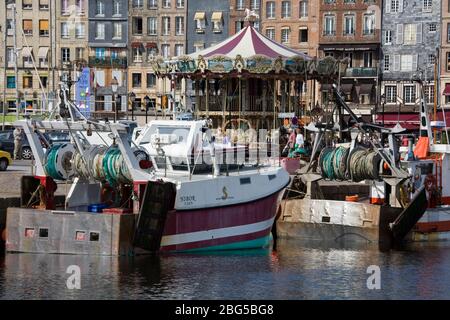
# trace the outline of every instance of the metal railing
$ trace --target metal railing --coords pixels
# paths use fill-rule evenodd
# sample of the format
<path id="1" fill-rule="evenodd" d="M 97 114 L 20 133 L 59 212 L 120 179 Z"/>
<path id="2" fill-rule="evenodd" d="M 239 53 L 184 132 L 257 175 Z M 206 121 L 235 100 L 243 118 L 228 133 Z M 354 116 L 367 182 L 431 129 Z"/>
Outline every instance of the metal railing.
<path id="1" fill-rule="evenodd" d="M 119 57 L 115 58 L 109 57 L 89 57 L 89 64 L 90 66 L 111 67 L 117 67 L 126 68 L 127 66 L 127 58 L 125 57 Z"/>
<path id="2" fill-rule="evenodd" d="M 348 68 L 347 67 L 345 76 L 348 77 L 376 77 L 377 75 L 377 70 L 376 68 L 372 68 L 360 67 L 358 68 Z"/>

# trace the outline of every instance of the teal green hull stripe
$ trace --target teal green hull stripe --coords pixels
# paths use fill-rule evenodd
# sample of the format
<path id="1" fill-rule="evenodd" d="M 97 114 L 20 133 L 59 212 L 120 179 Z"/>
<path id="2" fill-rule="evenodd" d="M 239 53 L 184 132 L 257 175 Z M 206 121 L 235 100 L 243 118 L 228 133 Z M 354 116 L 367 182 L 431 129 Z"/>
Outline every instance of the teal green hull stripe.
<path id="1" fill-rule="evenodd" d="M 198 252 L 213 251 L 230 250 L 253 249 L 263 248 L 268 246 L 272 240 L 272 233 L 270 235 L 257 239 L 238 242 L 222 245 L 212 246 L 203 248 L 184 250 L 176 251 L 179 252 Z"/>

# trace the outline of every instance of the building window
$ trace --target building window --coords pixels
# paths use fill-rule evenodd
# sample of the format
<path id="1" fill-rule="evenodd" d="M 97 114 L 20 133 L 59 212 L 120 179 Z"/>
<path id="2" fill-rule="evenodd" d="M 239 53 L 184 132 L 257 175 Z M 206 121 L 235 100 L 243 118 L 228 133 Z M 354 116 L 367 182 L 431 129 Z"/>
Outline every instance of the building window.
<path id="1" fill-rule="evenodd" d="M 16 88 L 15 81 L 15 76 L 7 76 L 7 88 L 10 89 L 14 89 Z"/>
<path id="2" fill-rule="evenodd" d="M 113 3 L 113 16 L 121 16 L 121 1 L 119 0 L 114 0 Z"/>
<path id="3" fill-rule="evenodd" d="M 76 0 L 76 3 L 77 13 L 81 15 L 85 13 L 85 3 L 84 5 L 85 0 Z"/>
<path id="4" fill-rule="evenodd" d="M 197 33 L 203 33 L 206 26 L 206 23 L 205 19 L 206 17 L 205 12 L 196 12 L 194 19 L 195 20 L 196 30 Z"/>
<path id="5" fill-rule="evenodd" d="M 96 15 L 98 15 L 103 16 L 105 13 L 105 7 L 104 0 L 97 0 L 96 3 Z"/>
<path id="6" fill-rule="evenodd" d="M 12 36 L 14 32 L 14 28 L 12 23 L 12 19 L 7 19 L 6 22 L 6 26 L 7 34 L 8 36 Z"/>
<path id="7" fill-rule="evenodd" d="M 184 17 L 180 16 L 176 16 L 178 17 L 175 17 L 176 29 L 176 35 L 183 35 L 184 33 Z"/>
<path id="8" fill-rule="evenodd" d="M 47 76 L 40 76 L 40 80 L 42 84 L 43 87 L 46 88 L 47 88 L 48 78 Z"/>
<path id="9" fill-rule="evenodd" d="M 450 43 L 450 23 L 447 23 L 447 42 Z"/>
<path id="10" fill-rule="evenodd" d="M 49 8 L 49 4 L 48 0 L 44 1 L 40 0 L 39 3 L 39 9 L 42 10 L 48 10 Z"/>
<path id="11" fill-rule="evenodd" d="M 170 35 L 170 17 L 162 17 L 162 35 Z"/>
<path id="12" fill-rule="evenodd" d="M 405 85 L 404 88 L 404 94 L 403 99 L 405 104 L 414 104 L 416 99 L 416 87 L 413 85 Z"/>
<path id="13" fill-rule="evenodd" d="M 144 0 L 133 0 L 132 5 L 133 8 L 137 8 L 142 9 L 144 5 L 144 3 L 143 5 Z"/>
<path id="14" fill-rule="evenodd" d="M 307 18 L 308 16 L 308 1 L 306 0 L 301 0 L 299 4 L 299 18 Z"/>
<path id="15" fill-rule="evenodd" d="M 291 2 L 289 1 L 282 1 L 282 5 L 281 6 L 282 10 L 281 14 L 281 18 L 290 18 L 291 16 Z"/>
<path id="16" fill-rule="evenodd" d="M 436 32 L 437 30 L 437 24 L 435 23 L 430 23 L 429 26 L 429 32 Z"/>
<path id="17" fill-rule="evenodd" d="M 349 61 L 348 67 L 351 68 L 353 67 L 353 53 L 349 52 L 344 52 L 344 58 L 348 59 Z"/>
<path id="18" fill-rule="evenodd" d="M 273 1 L 269 1 L 267 2 L 266 3 L 266 18 L 271 19 L 275 19 L 275 2 Z"/>
<path id="19" fill-rule="evenodd" d="M 335 35 L 335 16 L 333 15 L 325 15 L 324 20 L 324 35 L 326 36 L 330 36 Z"/>
<path id="20" fill-rule="evenodd" d="M 133 62 L 137 63 L 141 63 L 143 60 L 143 51 L 142 46 L 140 46 L 132 49 L 133 58 Z"/>
<path id="21" fill-rule="evenodd" d="M 69 13 L 69 0 L 61 0 L 61 14 L 64 15 L 68 15 Z"/>
<path id="22" fill-rule="evenodd" d="M 435 95 L 434 85 L 427 85 L 423 87 L 425 88 L 424 89 L 425 99 L 426 103 L 430 104 L 434 102 L 434 93 Z"/>
<path id="23" fill-rule="evenodd" d="M 29 89 L 33 88 L 33 80 L 32 76 L 23 76 L 23 88 L 25 88 Z"/>
<path id="24" fill-rule="evenodd" d="M 405 24 L 404 27 L 404 44 L 409 45 L 415 45 L 417 36 L 416 35 L 416 24 Z"/>
<path id="25" fill-rule="evenodd" d="M 42 36 L 48 36 L 49 34 L 49 20 L 40 20 L 39 23 L 39 35 Z"/>
<path id="26" fill-rule="evenodd" d="M 240 20 L 236 21 L 235 22 L 235 29 L 236 33 L 243 29 L 244 27 L 244 21 Z"/>
<path id="27" fill-rule="evenodd" d="M 133 73 L 132 76 L 132 87 L 135 88 L 141 88 L 142 84 L 142 77 L 141 73 Z"/>
<path id="28" fill-rule="evenodd" d="M 163 0 L 162 3 L 163 3 L 162 6 L 164 8 L 170 8 L 171 6 L 171 1 L 169 0 Z"/>
<path id="29" fill-rule="evenodd" d="M 396 103 L 397 101 L 397 86 L 395 85 L 386 85 L 385 88 L 385 93 L 386 103 Z"/>
<path id="30" fill-rule="evenodd" d="M 194 52 L 198 52 L 204 49 L 204 43 L 194 43 Z"/>
<path id="31" fill-rule="evenodd" d="M 392 13 L 398 13 L 399 11 L 400 5 L 400 1 L 404 1 L 402 0 L 391 0 L 390 11 Z"/>
<path id="32" fill-rule="evenodd" d="M 417 68 L 417 56 L 411 55 L 402 55 L 401 58 L 401 65 L 400 67 L 401 71 L 415 71 Z"/>
<path id="33" fill-rule="evenodd" d="M 26 19 L 24 19 L 23 22 L 23 30 L 25 35 L 30 36 L 34 33 L 33 32 L 32 20 Z"/>
<path id="34" fill-rule="evenodd" d="M 221 33 L 223 28 L 223 22 L 222 13 L 220 12 L 213 12 L 212 18 L 213 30 L 214 33 Z"/>
<path id="35" fill-rule="evenodd" d="M 147 61 L 151 61 L 152 58 L 157 55 L 157 48 L 155 43 L 154 47 L 152 44 L 152 46 L 147 48 Z"/>
<path id="36" fill-rule="evenodd" d="M 148 17 L 147 20 L 147 31 L 148 35 L 157 35 L 157 18 L 155 17 Z"/>
<path id="37" fill-rule="evenodd" d="M 116 39 L 122 39 L 122 23 L 120 22 L 114 22 L 113 25 L 113 38 Z"/>
<path id="38" fill-rule="evenodd" d="M 156 86 L 156 78 L 155 74 L 151 73 L 147 73 L 146 78 L 147 88 L 151 88 Z"/>
<path id="39" fill-rule="evenodd" d="M 308 29 L 305 27 L 304 27 L 299 30 L 299 41 L 300 43 L 304 43 L 308 42 Z"/>
<path id="40" fill-rule="evenodd" d="M 255 10 L 256 11 L 260 9 L 260 0 L 251 0 L 251 3 L 250 4 L 251 10 Z"/>
<path id="41" fill-rule="evenodd" d="M 61 38 L 69 38 L 69 26 L 67 22 L 62 22 L 61 25 Z"/>
<path id="42" fill-rule="evenodd" d="M 142 35 L 143 31 L 143 24 L 142 17 L 132 17 L 132 31 L 133 35 Z"/>
<path id="43" fill-rule="evenodd" d="M 365 14 L 363 20 L 363 35 L 373 35 L 375 31 L 375 15 L 373 14 Z"/>
<path id="44" fill-rule="evenodd" d="M 97 22 L 96 27 L 96 34 L 95 38 L 98 39 L 105 39 L 105 23 L 103 23 Z"/>
<path id="45" fill-rule="evenodd" d="M 70 62 L 70 48 L 61 48 L 61 59 L 63 63 L 67 63 Z"/>
<path id="46" fill-rule="evenodd" d="M 431 12 L 432 10 L 432 0 L 422 0 L 422 11 L 425 12 Z"/>
<path id="47" fill-rule="evenodd" d="M 78 38 L 84 38 L 85 36 L 85 25 L 82 23 L 77 23 L 75 29 L 75 37 Z"/>
<path id="48" fill-rule="evenodd" d="M 324 3 L 327 4 L 332 4 L 336 2 L 336 0 L 324 0 Z"/>
<path id="49" fill-rule="evenodd" d="M 95 57 L 99 59 L 104 59 L 106 55 L 106 51 L 105 48 L 96 48 L 95 51 Z"/>
<path id="50" fill-rule="evenodd" d="M 185 1 L 183 0 L 177 0 L 176 3 L 176 7 L 179 8 L 184 8 L 185 4 Z"/>
<path id="51" fill-rule="evenodd" d="M 162 56 L 165 58 L 171 57 L 170 56 L 170 45 L 168 44 L 163 44 L 161 47 Z"/>
<path id="52" fill-rule="evenodd" d="M 366 68 L 372 68 L 373 66 L 373 53 L 369 51 L 370 52 L 364 52 L 363 57 L 363 61 L 365 69 Z"/>
<path id="53" fill-rule="evenodd" d="M 391 45 L 392 43 L 392 32 L 391 30 L 388 30 L 384 31 L 384 44 L 387 45 Z"/>
<path id="54" fill-rule="evenodd" d="M 175 47 L 175 56 L 180 56 L 184 55 L 184 45 L 182 44 L 176 44 Z"/>
<path id="55" fill-rule="evenodd" d="M 75 59 L 79 60 L 84 59 L 84 50 L 86 49 L 82 48 L 75 48 Z"/>
<path id="56" fill-rule="evenodd" d="M 390 55 L 385 55 L 384 58 L 384 71 L 390 71 Z"/>
<path id="57" fill-rule="evenodd" d="M 148 8 L 151 9 L 157 9 L 158 5 L 158 0 L 148 0 Z"/>
<path id="58" fill-rule="evenodd" d="M 435 65 L 436 61 L 436 56 L 433 54 L 429 54 L 428 57 L 428 64 L 431 65 Z"/>
<path id="59" fill-rule="evenodd" d="M 266 31 L 266 37 L 272 40 L 275 40 L 275 29 L 273 28 L 267 28 Z"/>
<path id="60" fill-rule="evenodd" d="M 9 47 L 7 49 L 7 61 L 8 67 L 14 66 L 16 59 L 16 57 L 14 49 L 15 48 Z"/>
<path id="61" fill-rule="evenodd" d="M 355 16 L 353 15 L 344 15 L 344 35 L 348 36 L 350 35 L 354 35 L 355 33 Z"/>
<path id="62" fill-rule="evenodd" d="M 244 8 L 245 4 L 244 5 L 244 0 L 236 0 L 236 10 L 242 10 L 246 9 Z"/>
<path id="63" fill-rule="evenodd" d="M 290 29 L 288 28 L 285 28 L 281 29 L 281 43 L 284 44 L 289 44 L 290 42 Z"/>

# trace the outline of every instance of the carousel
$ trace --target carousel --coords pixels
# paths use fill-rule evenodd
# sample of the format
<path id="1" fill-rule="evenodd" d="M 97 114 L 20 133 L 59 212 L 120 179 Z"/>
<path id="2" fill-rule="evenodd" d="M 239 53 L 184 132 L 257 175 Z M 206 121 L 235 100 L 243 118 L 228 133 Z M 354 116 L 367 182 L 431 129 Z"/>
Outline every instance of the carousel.
<path id="1" fill-rule="evenodd" d="M 152 65 L 157 77 L 168 78 L 172 81 L 185 81 L 187 87 L 191 81 L 196 93 L 191 106 L 187 106 L 186 110 L 171 110 L 175 113 L 191 110 L 195 119 L 208 119 L 213 128 L 228 129 L 273 129 L 278 128 L 295 115 L 299 119 L 309 119 L 314 108 L 311 90 L 306 90 L 313 81 L 332 83 L 341 75 L 345 73 L 347 62 L 328 57 L 320 60 L 289 48 L 266 37 L 253 27 L 254 19 L 248 16 L 246 25 L 240 32 L 213 46 L 186 56 L 181 56 L 168 60 L 158 57 L 154 59 Z"/>

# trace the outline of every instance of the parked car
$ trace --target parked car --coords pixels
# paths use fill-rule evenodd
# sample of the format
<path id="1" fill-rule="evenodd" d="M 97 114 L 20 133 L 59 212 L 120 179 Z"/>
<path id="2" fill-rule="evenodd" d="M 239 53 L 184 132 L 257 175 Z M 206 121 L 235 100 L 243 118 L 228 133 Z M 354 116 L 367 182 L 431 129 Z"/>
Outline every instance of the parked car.
<path id="1" fill-rule="evenodd" d="M 8 166 L 12 164 L 12 160 L 11 156 L 8 152 L 0 150 L 0 171 L 6 171 Z"/>
<path id="2" fill-rule="evenodd" d="M 0 149 L 7 152 L 12 156 L 10 157 L 14 157 L 14 139 L 13 130 L 6 130 L 4 131 L 0 131 Z M 31 148 L 27 139 L 25 135 L 24 138 L 22 142 L 21 154 L 21 158 L 24 159 L 32 159 L 33 156 Z"/>

